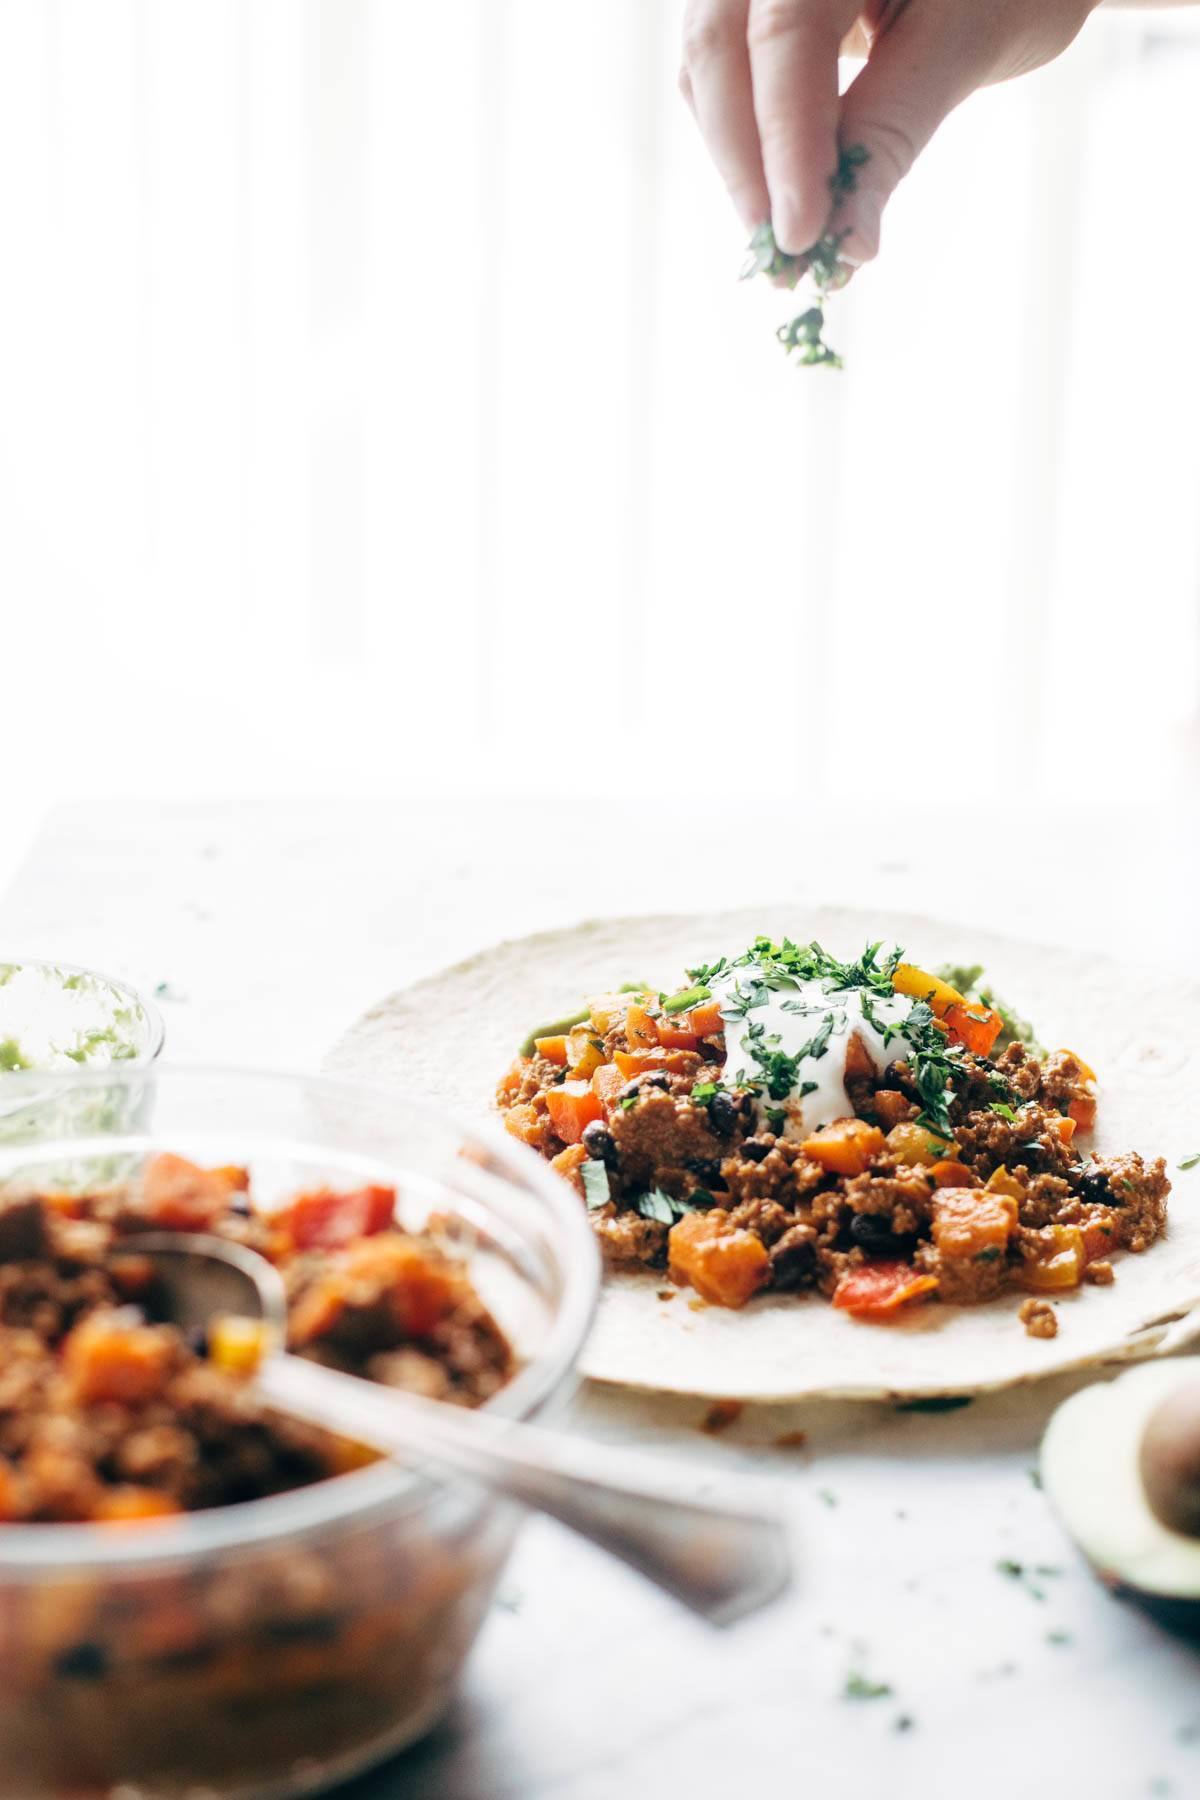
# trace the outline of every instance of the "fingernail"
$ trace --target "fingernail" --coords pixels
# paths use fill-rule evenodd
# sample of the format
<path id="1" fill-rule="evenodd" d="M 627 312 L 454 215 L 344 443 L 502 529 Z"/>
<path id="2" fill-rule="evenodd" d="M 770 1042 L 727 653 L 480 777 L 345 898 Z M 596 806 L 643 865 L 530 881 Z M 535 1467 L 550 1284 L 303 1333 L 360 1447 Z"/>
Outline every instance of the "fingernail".
<path id="1" fill-rule="evenodd" d="M 819 234 L 819 227 L 815 232 L 810 230 L 801 195 L 794 192 L 786 192 L 773 197 L 772 218 L 776 241 L 779 248 L 789 254 L 798 255 L 810 247 Z"/>

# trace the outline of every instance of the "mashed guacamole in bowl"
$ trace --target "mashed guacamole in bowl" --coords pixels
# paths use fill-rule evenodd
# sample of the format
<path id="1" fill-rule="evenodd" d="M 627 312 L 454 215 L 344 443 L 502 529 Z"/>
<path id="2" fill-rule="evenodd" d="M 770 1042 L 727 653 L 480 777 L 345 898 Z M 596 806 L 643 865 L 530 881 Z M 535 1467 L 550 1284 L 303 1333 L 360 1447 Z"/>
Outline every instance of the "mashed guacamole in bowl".
<path id="1" fill-rule="evenodd" d="M 0 1073 L 34 1070 L 54 1071 L 127 1062 L 151 1062 L 161 1051 L 164 1033 L 160 1016 L 134 989 L 98 972 L 53 962 L 20 960 L 0 962 Z"/>

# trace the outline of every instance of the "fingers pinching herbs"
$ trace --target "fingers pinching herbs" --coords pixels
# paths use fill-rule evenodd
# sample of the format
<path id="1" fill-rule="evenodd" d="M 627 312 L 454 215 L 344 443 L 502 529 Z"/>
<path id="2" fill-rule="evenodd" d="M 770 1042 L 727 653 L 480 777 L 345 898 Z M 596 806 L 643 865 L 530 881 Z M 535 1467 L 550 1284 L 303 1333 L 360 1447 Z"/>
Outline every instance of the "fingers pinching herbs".
<path id="1" fill-rule="evenodd" d="M 749 57 L 755 112 L 776 243 L 784 251 L 797 256 L 821 238 L 830 210 L 830 184 L 838 165 L 838 58 L 840 45 L 859 11 L 857 0 L 750 0 L 748 24 Z"/>
<path id="2" fill-rule="evenodd" d="M 752 90 L 747 31 L 749 0 L 687 0 L 680 87 L 695 116 L 706 145 L 745 227 L 751 231 L 770 216 L 770 200 L 764 175 Z"/>

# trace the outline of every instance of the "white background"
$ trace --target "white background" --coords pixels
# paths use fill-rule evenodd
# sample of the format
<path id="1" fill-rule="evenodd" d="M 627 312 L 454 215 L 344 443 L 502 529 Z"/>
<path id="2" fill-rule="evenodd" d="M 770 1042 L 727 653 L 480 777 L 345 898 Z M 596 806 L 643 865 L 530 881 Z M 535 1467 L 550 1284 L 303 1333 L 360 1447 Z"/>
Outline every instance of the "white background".
<path id="1" fill-rule="evenodd" d="M 1200 336 L 1194 327 L 1200 280 L 1200 41 L 1190 12 L 1098 17 L 1051 71 L 975 99 L 949 123 L 889 212 L 883 258 L 837 306 L 832 329 L 850 363 L 844 376 L 788 369 L 772 336 L 787 299 L 736 284 L 741 235 L 675 91 L 677 0 L 0 0 L 0 680 L 6 753 L 0 783 L 0 877 L 59 795 L 447 791 L 607 796 L 687 785 L 731 814 L 748 791 L 776 797 L 789 819 L 985 798 L 1013 825 L 1028 808 L 1060 810 L 1067 831 L 1085 799 L 1156 800 L 1194 778 L 1200 689 Z"/>

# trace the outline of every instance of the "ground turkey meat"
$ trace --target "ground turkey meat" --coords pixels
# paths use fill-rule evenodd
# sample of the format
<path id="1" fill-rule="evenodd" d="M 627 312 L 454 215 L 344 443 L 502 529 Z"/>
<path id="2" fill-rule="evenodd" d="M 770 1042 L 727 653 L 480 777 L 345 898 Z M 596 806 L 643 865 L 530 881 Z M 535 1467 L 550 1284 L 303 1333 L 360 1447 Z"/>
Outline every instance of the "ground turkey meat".
<path id="1" fill-rule="evenodd" d="M 291 1347 L 302 1355 L 368 1378 L 471 1406 L 490 1396 L 512 1373 L 512 1350 L 460 1266 L 431 1241 L 395 1226 L 395 1190 L 376 1187 L 342 1193 L 323 1188 L 298 1196 L 280 1211 L 254 1217 L 240 1170 L 207 1171 L 167 1157 L 150 1159 L 141 1177 L 82 1197 L 0 1192 L 0 1518 L 21 1521 L 81 1521 L 135 1518 L 218 1506 L 287 1491 L 372 1459 L 367 1451 L 266 1409 L 222 1353 L 223 1326 L 189 1337 L 156 1314 L 155 1265 L 128 1243 L 130 1232 L 193 1225 L 268 1253 L 285 1278 Z"/>
<path id="2" fill-rule="evenodd" d="M 876 1267 L 857 1291 L 876 1295 L 889 1265 L 899 1288 L 912 1275 L 933 1276 L 938 1300 L 962 1304 L 985 1302 L 1013 1286 L 1034 1290 L 1034 1330 L 1055 1330 L 1056 1315 L 1035 1297 L 1038 1290 L 1113 1280 L 1112 1250 L 1143 1250 L 1163 1232 L 1169 1186 L 1163 1161 L 1145 1162 L 1137 1153 L 1097 1158 L 1084 1148 L 1096 1109 L 1093 1078 L 1069 1051 L 1042 1055 L 1013 1042 L 992 1058 L 970 1051 L 968 1031 L 948 1040 L 944 1113 L 931 1121 L 930 1071 L 939 1076 L 935 1054 L 918 1034 L 910 1058 L 876 1071 L 861 1033 L 849 1033 L 844 1073 L 845 1115 L 825 1127 L 836 1154 L 816 1137 L 789 1136 L 786 1112 L 743 1086 L 725 1086 L 719 1039 L 707 1019 L 688 1050 L 688 1008 L 669 1012 L 644 995 L 635 1027 L 627 1032 L 606 996 L 602 1045 L 607 1062 L 591 1070 L 586 1081 L 541 1057 L 517 1061 L 499 1090 L 509 1129 L 549 1157 L 589 1203 L 591 1221 L 610 1264 L 675 1269 L 678 1278 L 710 1281 L 718 1239 L 731 1268 L 727 1304 L 739 1305 L 764 1288 L 817 1289 L 831 1297 L 848 1281 L 842 1303 L 855 1310 L 854 1274 Z M 584 1109 L 580 1123 L 563 1105 L 553 1108 L 577 1140 L 568 1145 L 549 1127 L 546 1095 L 566 1078 Z M 711 1214 L 712 1226 L 700 1231 L 690 1215 Z"/>

